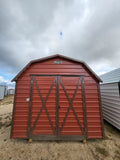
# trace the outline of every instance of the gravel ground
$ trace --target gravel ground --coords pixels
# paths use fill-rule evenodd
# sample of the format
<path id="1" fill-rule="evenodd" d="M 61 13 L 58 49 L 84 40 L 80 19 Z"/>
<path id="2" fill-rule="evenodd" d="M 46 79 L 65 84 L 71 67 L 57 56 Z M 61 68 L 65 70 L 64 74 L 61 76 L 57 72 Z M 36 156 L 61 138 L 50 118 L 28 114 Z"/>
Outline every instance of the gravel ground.
<path id="1" fill-rule="evenodd" d="M 105 135 L 106 135 L 104 140 L 97 140 L 99 139 L 93 140 L 88 140 L 86 144 L 84 144 L 81 142 L 63 142 L 65 141 L 59 142 L 54 141 L 52 142 L 48 142 L 50 141 L 45 142 L 37 141 L 32 141 L 34 142 L 30 143 L 29 144 L 27 140 L 17 139 L 10 139 L 11 119 L 11 115 L 13 103 L 13 96 L 11 96 L 6 98 L 2 101 L 0 103 L 0 160 L 52 160 L 120 160 L 120 131 L 119 131 L 107 123 L 105 121 Z"/>

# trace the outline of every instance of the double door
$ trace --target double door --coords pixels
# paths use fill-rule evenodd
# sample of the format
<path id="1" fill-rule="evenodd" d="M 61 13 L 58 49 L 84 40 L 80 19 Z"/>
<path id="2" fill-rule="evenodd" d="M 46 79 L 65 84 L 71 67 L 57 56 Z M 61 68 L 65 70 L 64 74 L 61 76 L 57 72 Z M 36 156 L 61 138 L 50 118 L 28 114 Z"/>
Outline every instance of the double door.
<path id="1" fill-rule="evenodd" d="M 62 76 L 50 75 L 31 75 L 30 97 L 29 108 L 28 129 L 28 138 L 30 138 L 40 140 L 80 140 L 86 138 L 87 138 L 87 127 L 86 112 L 85 97 L 84 82 L 84 78 L 85 77 L 76 75 L 77 76 L 66 75 Z"/>

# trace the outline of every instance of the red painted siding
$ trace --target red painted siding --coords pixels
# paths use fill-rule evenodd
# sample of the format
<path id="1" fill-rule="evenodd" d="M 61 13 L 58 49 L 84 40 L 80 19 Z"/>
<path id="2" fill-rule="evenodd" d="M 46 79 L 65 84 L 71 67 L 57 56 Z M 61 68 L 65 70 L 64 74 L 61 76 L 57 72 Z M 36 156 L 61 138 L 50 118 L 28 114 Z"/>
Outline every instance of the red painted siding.
<path id="1" fill-rule="evenodd" d="M 30 66 L 18 79 L 17 82 L 16 97 L 15 108 L 13 125 L 12 136 L 14 138 L 26 138 L 27 136 L 27 129 L 29 106 L 29 102 L 26 101 L 26 98 L 28 98 L 30 94 L 30 74 L 38 74 L 47 75 L 45 74 L 54 75 L 80 75 L 84 75 L 85 87 L 86 104 L 87 114 L 88 136 L 88 138 L 102 138 L 102 131 L 101 124 L 100 109 L 98 95 L 98 87 L 97 89 L 98 82 L 82 64 L 68 60 L 65 60 L 61 58 L 52 58 L 54 59 L 44 61 L 39 63 L 35 63 Z M 43 85 L 43 90 L 45 94 L 44 88 L 49 86 L 47 85 L 49 85 L 47 76 L 46 79 L 44 76 L 44 82 L 39 82 L 42 88 Z M 37 96 L 33 97 L 34 105 L 36 105 L 36 101 L 39 95 L 35 95 Z M 54 61 L 58 61 L 56 60 L 61 60 L 63 64 L 54 64 Z M 37 90 L 36 91 L 35 88 L 33 92 L 37 94 Z M 81 123 L 83 123 L 83 118 L 81 118 Z M 72 89 L 75 89 L 75 86 L 73 85 Z M 69 125 L 69 122 L 66 122 L 66 125 Z M 61 100 L 64 97 L 60 97 L 60 102 Z M 53 96 L 55 99 L 54 94 L 50 96 Z M 70 123 L 76 123 L 74 121 Z M 69 90 L 69 86 L 67 86 L 68 88 Z M 55 92 L 55 91 L 56 90 L 52 91 Z M 78 97 L 81 98 L 83 97 Z M 76 110 L 77 112 L 77 107 Z"/>

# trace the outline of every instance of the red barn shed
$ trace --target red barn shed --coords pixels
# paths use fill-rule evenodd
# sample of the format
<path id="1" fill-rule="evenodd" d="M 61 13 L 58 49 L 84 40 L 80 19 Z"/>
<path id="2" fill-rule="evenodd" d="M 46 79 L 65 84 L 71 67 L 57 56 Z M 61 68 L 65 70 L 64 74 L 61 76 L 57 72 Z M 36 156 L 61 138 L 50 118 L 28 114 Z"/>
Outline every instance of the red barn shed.
<path id="1" fill-rule="evenodd" d="M 54 55 L 47 57 L 31 61 L 12 81 L 16 81 L 16 87 L 14 103 L 13 116 L 11 134 L 11 138 L 21 138 L 39 140 L 78 140 L 98 138 L 104 138 L 101 102 L 100 97 L 99 83 L 101 80 L 84 62 L 74 59 L 60 55 Z"/>

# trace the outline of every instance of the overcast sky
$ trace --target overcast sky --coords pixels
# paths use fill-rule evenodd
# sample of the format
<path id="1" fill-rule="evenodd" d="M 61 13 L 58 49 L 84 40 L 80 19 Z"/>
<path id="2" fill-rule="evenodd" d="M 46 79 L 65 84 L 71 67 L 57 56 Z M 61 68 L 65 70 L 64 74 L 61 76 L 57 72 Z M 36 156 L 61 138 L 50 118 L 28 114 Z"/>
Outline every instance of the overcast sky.
<path id="1" fill-rule="evenodd" d="M 120 0 L 54 0 L 0 0 L 0 83 L 4 82 L 11 85 L 10 80 L 31 60 L 54 54 L 61 54 L 75 58 L 84 61 L 99 75 L 103 73 L 107 72 L 113 69 L 120 67 Z"/>

